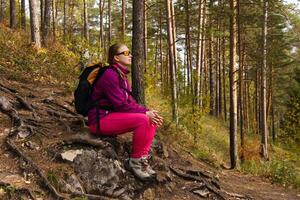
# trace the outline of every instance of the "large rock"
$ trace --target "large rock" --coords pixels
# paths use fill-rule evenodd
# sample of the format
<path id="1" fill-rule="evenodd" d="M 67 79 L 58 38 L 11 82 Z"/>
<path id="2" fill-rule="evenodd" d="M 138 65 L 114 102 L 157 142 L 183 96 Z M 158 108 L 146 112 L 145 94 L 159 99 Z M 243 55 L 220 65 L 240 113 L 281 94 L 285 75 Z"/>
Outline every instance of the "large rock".
<path id="1" fill-rule="evenodd" d="M 83 150 L 81 154 L 76 156 L 74 160 L 74 166 L 75 172 L 79 178 L 80 178 L 87 193 L 94 194 L 100 194 L 114 197 L 118 197 L 125 192 L 126 188 L 124 187 L 125 173 L 121 163 L 117 160 L 111 158 L 115 158 L 115 152 L 111 149 L 109 150 Z"/>

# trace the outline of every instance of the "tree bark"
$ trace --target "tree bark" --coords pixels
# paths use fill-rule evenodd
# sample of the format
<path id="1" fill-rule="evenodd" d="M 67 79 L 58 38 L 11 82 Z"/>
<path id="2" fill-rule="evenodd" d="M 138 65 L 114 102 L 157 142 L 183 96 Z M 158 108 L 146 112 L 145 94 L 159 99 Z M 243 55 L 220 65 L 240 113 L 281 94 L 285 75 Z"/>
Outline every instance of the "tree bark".
<path id="1" fill-rule="evenodd" d="M 172 39 L 174 42 L 173 46 L 174 66 L 175 70 L 174 74 L 175 78 L 174 80 L 176 80 L 176 76 L 177 64 L 177 56 L 176 39 L 176 29 L 175 16 L 175 12 L 173 2 L 173 0 L 170 0 L 171 13 L 171 17 L 172 33 L 173 31 L 172 35 L 173 39 Z M 176 93 L 177 95 L 177 92 Z"/>
<path id="2" fill-rule="evenodd" d="M 25 5 L 25 0 L 21 0 L 21 28 L 25 30 L 26 28 L 26 20 Z"/>
<path id="3" fill-rule="evenodd" d="M 222 61 L 223 67 L 222 65 L 223 71 L 222 69 L 223 78 L 222 76 L 223 80 L 223 106 L 224 118 L 226 122 L 227 120 L 227 109 L 226 92 L 226 64 L 225 55 L 226 51 L 225 44 L 225 37 L 223 37 L 222 40 Z"/>
<path id="4" fill-rule="evenodd" d="M 144 22 L 144 1 L 138 0 L 133 0 L 133 32 L 132 47 L 133 53 L 132 74 L 132 89 L 133 95 L 137 102 L 141 104 L 145 104 L 144 87 L 144 67 L 145 63 L 144 56 Z"/>
<path id="5" fill-rule="evenodd" d="M 56 4 L 56 0 L 52 0 L 52 26 L 53 36 L 53 40 L 56 41 L 56 19 L 57 11 Z"/>
<path id="6" fill-rule="evenodd" d="M 84 3 L 84 16 L 83 14 L 84 20 L 83 19 L 84 23 L 83 32 L 84 37 L 87 42 L 89 41 L 89 27 L 88 16 L 87 1 L 88 0 L 84 0 L 83 5 Z"/>
<path id="7" fill-rule="evenodd" d="M 230 7 L 231 11 L 230 20 L 230 71 L 229 69 L 230 77 L 230 153 L 231 167 L 232 169 L 238 167 L 238 159 L 237 138 L 237 64 L 238 66 L 236 55 L 236 34 L 237 8 L 237 4 L 236 0 L 230 0 Z"/>
<path id="8" fill-rule="evenodd" d="M 201 60 L 203 51 L 200 51 L 204 48 L 202 47 L 203 41 L 203 15 L 204 17 L 203 9 L 205 2 L 206 1 L 199 0 L 199 5 L 198 12 L 199 16 L 198 17 L 198 29 L 197 48 L 197 55 L 196 64 L 197 62 L 196 68 L 197 72 L 196 81 L 196 87 L 195 96 L 196 100 L 195 104 L 199 106 L 200 106 L 200 85 L 201 78 L 203 75 L 201 71 L 202 67 L 202 63 Z"/>
<path id="9" fill-rule="evenodd" d="M 40 30 L 38 14 L 37 15 L 38 7 L 37 0 L 29 0 L 30 14 L 31 32 L 31 39 L 34 44 L 35 42 L 35 46 L 38 48 L 42 47 L 41 46 L 40 31 Z"/>
<path id="10" fill-rule="evenodd" d="M 4 7 L 5 3 L 4 5 L 4 0 L 0 0 L 0 24 L 4 19 Z"/>
<path id="11" fill-rule="evenodd" d="M 49 38 L 50 27 L 51 17 L 51 10 L 52 0 L 45 0 L 44 18 L 43 29 L 43 43 L 46 47 L 47 46 Z"/>
<path id="12" fill-rule="evenodd" d="M 173 121 L 175 121 L 177 125 L 178 123 L 178 119 L 177 100 L 177 95 L 176 76 L 176 67 L 175 69 L 176 63 L 175 65 L 176 62 L 174 50 L 175 50 L 175 43 L 174 38 L 176 37 L 172 34 L 176 33 L 173 31 L 172 18 L 173 20 L 172 11 L 172 7 L 173 5 L 172 0 L 166 0 L 167 13 L 168 35 L 169 56 L 170 78 L 171 85 L 172 99 L 172 115 Z"/>
<path id="13" fill-rule="evenodd" d="M 122 40 L 124 43 L 125 39 L 125 34 L 126 20 L 126 0 L 122 0 Z"/>
<path id="14" fill-rule="evenodd" d="M 162 30 L 162 13 L 161 4 L 159 8 L 160 13 L 159 16 L 159 32 L 160 36 L 159 37 L 160 59 L 160 81 L 162 85 L 162 89 L 164 86 L 163 77 L 164 73 L 163 68 L 163 48 L 162 39 L 163 35 Z"/>
<path id="15" fill-rule="evenodd" d="M 15 29 L 17 25 L 16 16 L 16 4 L 15 0 L 10 0 L 10 28 L 14 29 L 14 27 Z"/>
<path id="16" fill-rule="evenodd" d="M 194 92 L 193 86 L 192 63 L 191 43 L 190 32 L 190 23 L 189 0 L 185 0 L 185 4 L 186 20 L 185 28 L 186 34 L 185 32 L 186 37 L 185 41 L 186 49 L 186 62 L 187 76 L 186 74 L 187 80 L 187 87 L 188 87 L 187 91 L 188 95 L 189 93 L 193 94 Z M 200 49 L 197 49 L 197 54 L 199 50 Z M 197 99 L 197 97 L 195 94 L 195 98 Z M 200 42 L 199 40 L 198 42 Z M 193 103 L 195 103 L 194 101 Z M 197 57 L 198 59 L 198 56 Z"/>
<path id="17" fill-rule="evenodd" d="M 44 0 L 40 0 L 40 16 L 41 28 L 43 31 L 44 23 L 44 15 L 45 17 L 44 12 L 45 11 L 44 8 L 45 3 Z"/>
<path id="18" fill-rule="evenodd" d="M 144 14 L 144 57 L 146 67 L 147 65 L 147 51 L 148 47 L 147 36 L 148 35 L 147 30 L 147 10 L 146 6 L 147 0 L 144 0 L 144 10 L 143 8 Z M 146 72 L 147 68 L 147 66 L 145 69 Z"/>
<path id="19" fill-rule="evenodd" d="M 238 68 L 239 75 L 239 79 L 238 84 L 239 82 L 238 99 L 238 119 L 240 126 L 240 136 L 241 154 L 241 161 L 245 160 L 244 159 L 244 117 L 243 98 L 243 78 L 244 80 L 243 73 L 243 69 L 241 44 L 241 32 L 240 13 L 240 0 L 237 0 L 237 25 L 238 27 L 237 31 L 238 37 L 238 56 L 239 70 Z"/>
<path id="20" fill-rule="evenodd" d="M 267 102 L 266 98 L 267 88 L 266 74 L 267 66 L 267 30 L 268 10 L 268 0 L 264 0 L 263 3 L 263 26 L 262 30 L 263 40 L 263 49 L 262 47 L 263 52 L 262 53 L 263 57 L 261 71 L 261 132 L 262 136 L 261 141 L 261 154 L 263 158 L 267 160 L 269 159 L 268 152 L 268 135 L 267 112 L 267 107 L 266 102 Z"/>
<path id="21" fill-rule="evenodd" d="M 111 44 L 112 29 L 111 26 L 111 0 L 108 0 L 108 48 Z M 133 16 L 137 14 L 135 13 L 134 13 Z"/>
<path id="22" fill-rule="evenodd" d="M 67 7 L 66 0 L 64 0 L 63 3 L 63 37 L 65 40 L 67 36 L 66 32 L 67 26 Z"/>
<path id="23" fill-rule="evenodd" d="M 102 51 L 104 50 L 104 44 L 105 46 L 104 40 L 103 33 L 104 35 L 103 26 L 103 16 L 104 12 L 105 0 L 100 0 L 99 3 L 99 15 L 100 19 L 99 20 L 100 24 L 99 39 L 99 44 L 100 52 L 103 53 Z M 103 56 L 99 56 L 102 58 L 103 60 Z"/>

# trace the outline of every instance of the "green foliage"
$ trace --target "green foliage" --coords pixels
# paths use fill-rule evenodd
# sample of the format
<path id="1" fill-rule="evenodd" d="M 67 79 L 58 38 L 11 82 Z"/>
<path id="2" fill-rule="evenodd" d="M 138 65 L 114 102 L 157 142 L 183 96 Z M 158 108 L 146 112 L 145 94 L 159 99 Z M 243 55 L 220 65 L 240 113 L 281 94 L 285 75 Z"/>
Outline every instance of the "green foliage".
<path id="1" fill-rule="evenodd" d="M 15 186 L 11 185 L 6 185 L 8 186 L 4 186 L 3 188 L 5 192 L 11 196 L 12 195 L 16 192 L 17 188 Z"/>
<path id="2" fill-rule="evenodd" d="M 57 189 L 59 188 L 59 179 L 55 172 L 51 170 L 50 169 L 47 173 L 47 178 L 48 180 L 51 184 L 52 185 Z"/>
<path id="3" fill-rule="evenodd" d="M 290 162 L 283 160 L 276 160 L 278 159 L 270 161 L 254 160 L 246 160 L 243 164 L 242 162 L 241 170 L 244 172 L 252 174 L 258 176 L 256 175 L 263 176 L 269 178 L 270 178 L 273 183 L 279 183 L 285 186 L 293 186 L 298 187 L 299 185 L 299 174 L 297 175 L 296 171 L 295 166 L 290 163 Z"/>

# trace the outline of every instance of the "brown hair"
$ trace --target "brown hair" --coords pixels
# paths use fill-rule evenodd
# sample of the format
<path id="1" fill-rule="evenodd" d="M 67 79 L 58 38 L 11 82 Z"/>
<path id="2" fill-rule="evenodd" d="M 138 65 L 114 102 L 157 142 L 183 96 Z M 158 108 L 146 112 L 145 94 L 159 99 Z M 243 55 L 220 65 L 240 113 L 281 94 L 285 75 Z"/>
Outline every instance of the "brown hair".
<path id="1" fill-rule="evenodd" d="M 108 62 L 109 64 L 113 64 L 114 58 L 114 56 L 118 54 L 119 52 L 118 53 L 119 49 L 123 46 L 127 46 L 124 44 L 120 43 L 116 43 L 112 45 L 111 45 L 109 49 L 108 56 Z"/>

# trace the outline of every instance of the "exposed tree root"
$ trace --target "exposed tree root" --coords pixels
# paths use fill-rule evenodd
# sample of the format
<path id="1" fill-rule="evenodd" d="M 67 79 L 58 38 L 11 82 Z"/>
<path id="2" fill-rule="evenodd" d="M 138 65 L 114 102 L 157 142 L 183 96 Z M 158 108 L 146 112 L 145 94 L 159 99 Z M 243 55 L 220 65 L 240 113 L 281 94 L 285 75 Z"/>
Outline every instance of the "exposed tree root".
<path id="1" fill-rule="evenodd" d="M 106 148 L 111 146 L 112 145 L 108 142 L 101 140 L 93 138 L 87 135 L 74 135 L 74 136 L 64 139 L 63 143 L 61 144 L 84 144 L 89 145 L 95 147 L 100 147 L 102 149 Z"/>
<path id="2" fill-rule="evenodd" d="M 74 116 L 82 118 L 82 117 L 73 111 L 66 107 L 58 103 L 53 100 L 49 99 L 44 99 L 43 102 L 47 104 L 51 104 L 56 106 L 64 110 L 68 113 L 73 115 Z"/>
<path id="3" fill-rule="evenodd" d="M 187 180 L 198 181 L 201 183 L 204 183 L 205 187 L 211 192 L 218 196 L 220 199 L 224 200 L 228 199 L 228 196 L 223 192 L 216 187 L 214 183 L 211 183 L 206 180 L 206 179 L 199 176 L 192 175 L 181 169 L 180 169 L 173 167 L 170 166 L 171 171 L 178 176 Z"/>

